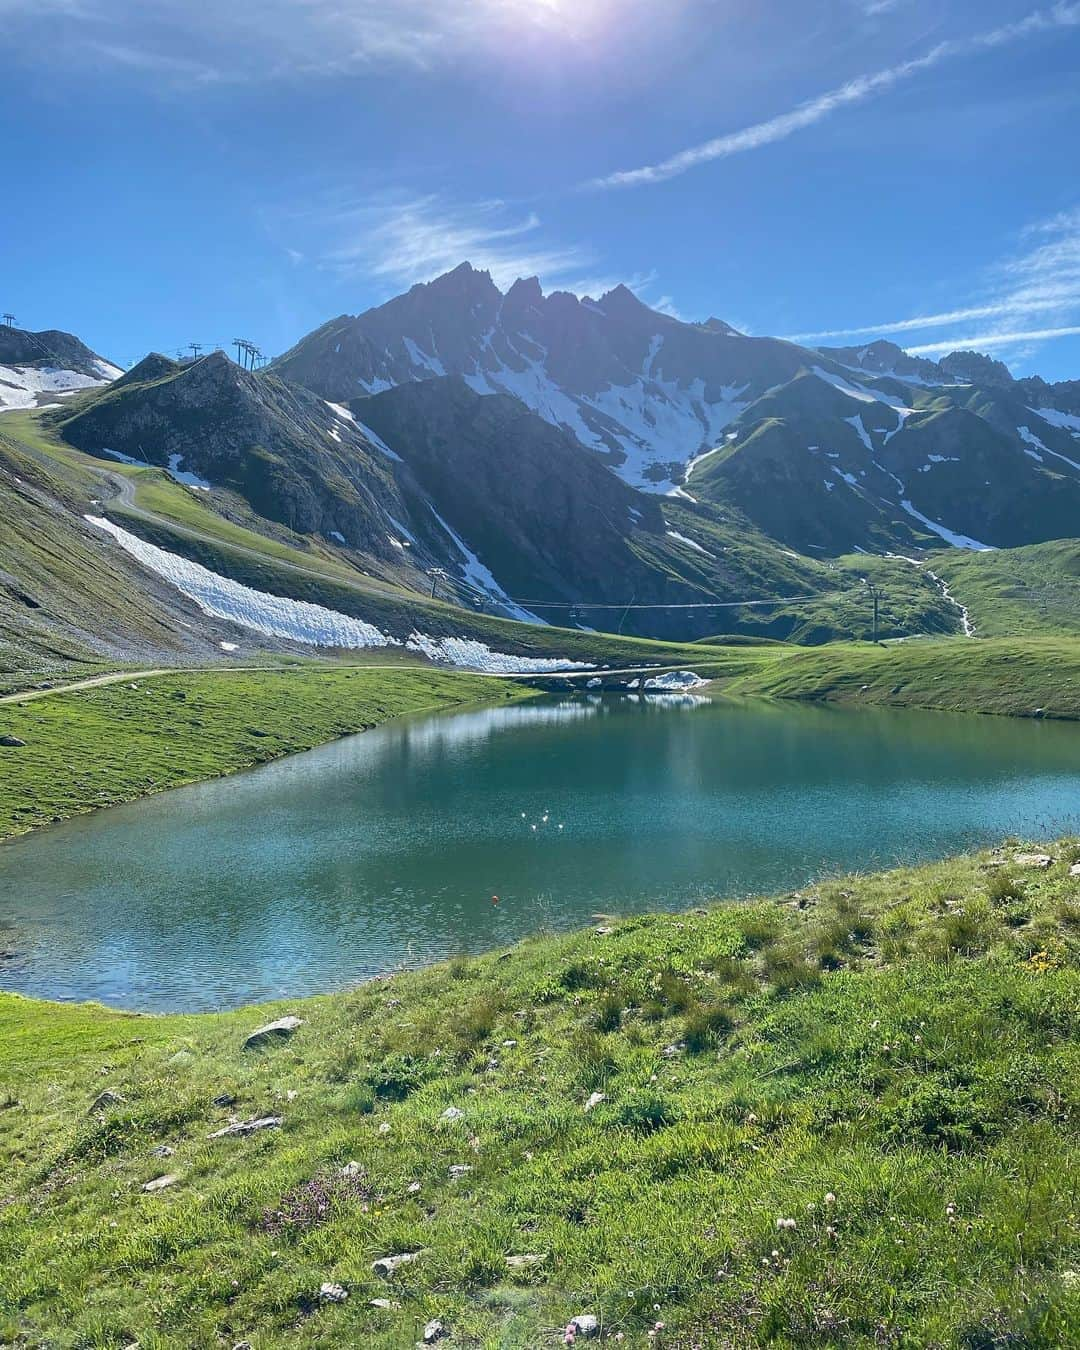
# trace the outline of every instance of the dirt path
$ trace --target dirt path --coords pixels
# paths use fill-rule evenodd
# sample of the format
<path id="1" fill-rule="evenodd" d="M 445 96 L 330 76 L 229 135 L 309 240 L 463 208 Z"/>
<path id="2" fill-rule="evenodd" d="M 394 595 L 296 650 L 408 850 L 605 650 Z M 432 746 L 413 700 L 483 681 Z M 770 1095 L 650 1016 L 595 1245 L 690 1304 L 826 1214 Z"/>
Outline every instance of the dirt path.
<path id="1" fill-rule="evenodd" d="M 641 666 L 613 669 L 594 668 L 582 670 L 552 671 L 487 672 L 460 667 L 434 667 L 425 663 L 399 665 L 383 662 L 358 664 L 339 663 L 322 668 L 324 674 L 339 670 L 381 670 L 398 674 L 436 669 L 498 680 L 550 680 L 585 681 L 599 677 L 605 680 L 612 678 L 651 676 L 688 667 L 688 663 Z M 193 673 L 215 673 L 224 675 L 256 672 L 277 673 L 319 670 L 316 666 L 221 665 L 203 666 L 159 667 L 108 673 L 43 689 L 32 689 L 0 696 L 0 704 L 24 703 L 32 700 L 124 682 L 142 681 L 163 676 Z M 696 664 L 706 670 L 716 662 L 703 661 Z"/>

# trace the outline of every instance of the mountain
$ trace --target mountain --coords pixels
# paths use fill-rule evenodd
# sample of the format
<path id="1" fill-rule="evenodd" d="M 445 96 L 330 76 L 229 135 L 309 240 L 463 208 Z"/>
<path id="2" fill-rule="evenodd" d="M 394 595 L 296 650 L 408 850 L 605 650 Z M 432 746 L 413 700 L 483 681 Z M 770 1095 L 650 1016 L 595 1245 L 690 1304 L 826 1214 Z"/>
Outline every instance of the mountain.
<path id="1" fill-rule="evenodd" d="M 1008 547 L 1074 534 L 1080 497 L 1080 384 L 1013 379 L 1002 364 L 974 353 L 956 353 L 939 363 L 909 356 L 892 343 L 816 350 L 778 339 L 745 336 L 719 319 L 690 324 L 651 310 L 621 286 L 594 300 L 560 292 L 544 295 L 536 278 L 518 281 L 505 293 L 468 264 L 356 317 L 341 316 L 313 332 L 273 364 L 276 373 L 338 403 L 418 382 L 460 377 L 479 395 L 509 394 L 548 422 L 569 432 L 628 484 L 644 492 L 690 498 L 707 515 L 736 508 L 757 528 L 781 543 L 827 555 L 935 546 Z"/>
<path id="2" fill-rule="evenodd" d="M 318 537 L 343 553 L 362 571 L 427 595 L 432 569 L 441 569 L 443 593 L 504 616 L 595 626 L 613 623 L 629 602 L 659 607 L 620 615 L 626 631 L 681 637 L 719 631 L 728 616 L 697 607 L 738 597 L 763 601 L 777 594 L 826 592 L 836 586 L 831 572 L 767 539 L 734 508 L 696 516 L 691 503 L 640 492 L 612 473 L 600 457 L 507 394 L 479 394 L 464 378 L 444 377 L 405 384 L 343 404 L 332 404 L 272 372 L 247 372 L 219 351 L 191 364 L 152 354 L 108 387 L 46 415 L 48 425 L 73 446 L 102 458 L 161 467 L 229 519 Z M 755 631 L 773 615 L 730 615 L 734 625 Z M 788 633 L 796 620 L 786 615 L 779 627 Z"/>
<path id="3" fill-rule="evenodd" d="M 97 355 L 71 334 L 54 330 L 35 333 L 5 325 L 0 327 L 0 411 L 38 406 L 54 401 L 58 394 L 101 385 L 121 375 L 120 369 Z"/>

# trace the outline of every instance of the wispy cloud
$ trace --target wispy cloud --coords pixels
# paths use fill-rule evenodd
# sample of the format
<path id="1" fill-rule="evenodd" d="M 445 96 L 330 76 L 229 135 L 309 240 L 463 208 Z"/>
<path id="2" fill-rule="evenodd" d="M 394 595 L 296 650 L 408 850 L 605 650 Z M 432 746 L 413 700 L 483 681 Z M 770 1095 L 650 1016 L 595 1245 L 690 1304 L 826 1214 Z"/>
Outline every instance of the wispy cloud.
<path id="1" fill-rule="evenodd" d="M 861 75 L 784 113 L 682 150 L 659 162 L 599 177 L 586 186 L 603 189 L 638 187 L 670 180 L 704 164 L 756 150 L 783 140 L 826 119 L 841 109 L 866 102 L 953 58 L 999 48 L 1041 32 L 1080 25 L 1080 4 L 1061 1 L 1048 9 L 1035 11 L 1016 21 L 994 29 L 940 42 L 923 54 L 870 74 Z"/>
<path id="2" fill-rule="evenodd" d="M 655 272 L 619 278 L 597 270 L 597 257 L 590 246 L 552 242 L 536 212 L 521 212 L 499 200 L 453 204 L 436 195 L 408 196 L 393 193 L 376 202 L 346 203 L 308 213 L 296 223 L 323 240 L 319 248 L 305 250 L 318 258 L 318 264 L 345 281 L 361 280 L 395 290 L 433 279 L 466 261 L 490 273 L 495 284 L 504 290 L 519 277 L 538 276 L 547 289 L 561 289 L 596 297 L 622 282 L 637 292 L 646 292 L 657 280 Z"/>
<path id="3" fill-rule="evenodd" d="M 928 339 L 906 349 L 916 354 L 934 355 L 960 348 L 1007 349 L 1080 334 L 1080 206 L 1029 226 L 1023 233 L 1023 245 L 1014 254 L 990 267 L 983 275 L 979 294 L 970 304 L 890 321 L 790 335 L 789 340 L 800 342 L 833 342 L 856 338 L 890 337 L 903 342 L 908 334 L 926 333 Z M 958 335 L 929 339 L 929 334 L 934 330 L 951 330 Z M 1036 328 L 1029 325 L 1033 317 L 1044 321 Z M 979 330 L 961 327 L 979 322 L 983 325 Z"/>
<path id="4" fill-rule="evenodd" d="M 991 332 L 908 347 L 909 354 L 928 356 L 945 354 L 958 350 L 990 350 L 1015 347 L 1019 344 L 1033 344 L 1070 336 L 1080 336 L 1080 325 L 1013 332 Z M 1025 355 L 1031 355 L 1033 348 L 1029 347 Z"/>
<path id="5" fill-rule="evenodd" d="M 335 0 L 231 0 L 228 5 L 206 6 L 179 0 L 0 0 L 0 44 L 34 65 L 50 61 L 85 66 L 116 66 L 170 77 L 177 83 L 230 83 L 344 73 L 385 64 L 424 70 L 494 51 L 507 58 L 534 43 L 554 42 L 563 52 L 586 48 L 603 32 L 613 41 L 633 27 L 619 21 L 629 9 L 639 22 L 655 28 L 669 23 L 688 0 L 672 0 L 660 11 L 648 0 L 587 0 L 571 4 L 556 0 Z"/>
<path id="6" fill-rule="evenodd" d="M 433 195 L 383 200 L 331 212 L 325 221 L 336 240 L 322 254 L 322 263 L 344 278 L 362 277 L 401 286 L 430 280 L 467 260 L 479 269 L 489 271 L 500 288 L 522 276 L 540 275 L 554 285 L 581 275 L 596 263 L 592 251 L 584 247 L 546 244 L 536 213 L 514 216 L 504 203 L 496 200 L 466 205 L 452 205 Z"/>
<path id="7" fill-rule="evenodd" d="M 936 312 L 858 326 L 791 334 L 791 341 L 833 341 L 846 338 L 900 336 L 984 320 L 988 325 L 978 339 L 952 339 L 939 343 L 924 344 L 917 350 L 947 350 L 958 341 L 988 343 L 992 338 L 996 347 L 1022 340 L 1036 341 L 1069 334 L 1071 316 L 1080 314 L 1080 206 L 1029 226 L 1023 233 L 1027 247 L 990 268 L 983 279 L 983 296 L 975 303 Z M 1059 321 L 1054 327 L 1045 326 L 1016 337 L 1017 322 L 1035 315 Z"/>

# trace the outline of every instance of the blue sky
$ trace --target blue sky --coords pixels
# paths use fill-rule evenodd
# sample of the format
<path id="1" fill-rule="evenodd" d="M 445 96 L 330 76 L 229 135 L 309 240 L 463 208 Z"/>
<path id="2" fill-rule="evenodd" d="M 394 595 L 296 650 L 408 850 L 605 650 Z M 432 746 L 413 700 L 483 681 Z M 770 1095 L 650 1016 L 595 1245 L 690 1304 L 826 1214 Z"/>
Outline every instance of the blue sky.
<path id="1" fill-rule="evenodd" d="M 215 14 L 187 0 L 0 0 L 5 201 L 0 216 L 0 305 L 29 327 L 71 329 L 108 357 L 129 364 L 148 350 L 246 336 L 274 354 L 332 315 L 358 312 L 467 258 L 504 281 L 536 273 L 546 285 L 593 293 L 624 280 L 647 302 L 694 320 L 716 315 L 752 332 L 842 343 L 889 337 L 930 354 L 975 344 L 1024 373 L 1080 378 L 1080 1 L 944 3 L 939 0 L 398 0 L 234 0 Z"/>

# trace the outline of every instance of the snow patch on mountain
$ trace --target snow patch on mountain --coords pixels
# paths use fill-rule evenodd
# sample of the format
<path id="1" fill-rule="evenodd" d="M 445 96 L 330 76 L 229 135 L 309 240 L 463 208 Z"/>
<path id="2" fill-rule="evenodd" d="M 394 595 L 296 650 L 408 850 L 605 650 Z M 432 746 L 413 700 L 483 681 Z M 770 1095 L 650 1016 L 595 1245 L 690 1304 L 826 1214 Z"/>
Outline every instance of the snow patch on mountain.
<path id="1" fill-rule="evenodd" d="M 364 621 L 320 605 L 261 592 L 213 572 L 203 566 L 149 544 L 102 517 L 86 516 L 88 522 L 112 536 L 129 555 L 174 586 L 206 614 L 270 636 L 315 646 L 356 650 L 402 646 L 437 662 L 496 674 L 539 673 L 594 669 L 594 665 L 560 658 L 525 658 L 497 652 L 476 639 L 448 636 L 436 637 L 414 631 L 403 643 Z"/>
<path id="2" fill-rule="evenodd" d="M 1050 408 L 1028 409 L 1052 426 L 1069 431 L 1075 437 L 1080 438 L 1080 416 Z"/>
<path id="3" fill-rule="evenodd" d="M 85 389 L 99 387 L 122 373 L 103 362 L 96 362 L 96 368 L 116 371 L 116 375 L 89 376 L 73 370 L 55 367 L 17 366 L 0 366 L 0 412 L 30 408 L 37 406 L 39 394 L 70 393 Z"/>
<path id="4" fill-rule="evenodd" d="M 911 501 L 905 498 L 900 503 L 902 509 L 929 529 L 954 547 L 976 551 L 993 551 L 993 547 L 954 531 L 928 517 L 916 509 Z"/>

